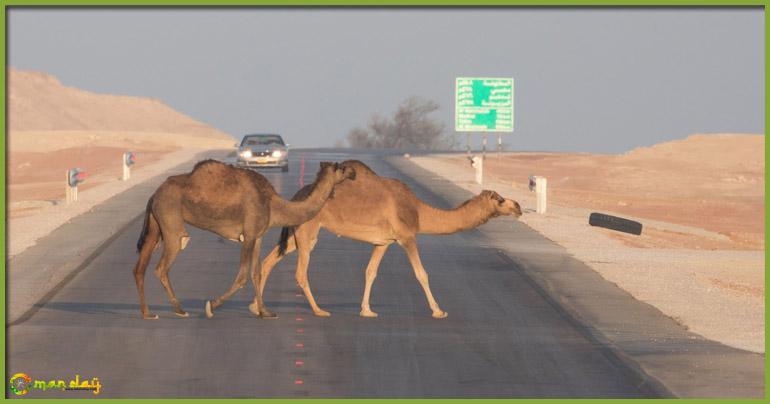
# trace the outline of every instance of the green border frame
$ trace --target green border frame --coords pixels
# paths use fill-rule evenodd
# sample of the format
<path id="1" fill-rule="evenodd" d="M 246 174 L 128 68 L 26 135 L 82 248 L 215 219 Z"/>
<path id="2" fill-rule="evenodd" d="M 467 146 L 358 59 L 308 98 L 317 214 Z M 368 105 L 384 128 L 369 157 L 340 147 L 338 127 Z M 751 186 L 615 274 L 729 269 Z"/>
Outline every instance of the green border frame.
<path id="1" fill-rule="evenodd" d="M 7 140 L 6 117 L 6 73 L 7 60 L 6 49 L 7 9 L 11 7 L 77 7 L 82 6 L 115 7 L 210 7 L 214 8 L 225 7 L 358 7 L 363 8 L 374 7 L 464 7 L 473 8 L 496 7 L 571 7 L 578 6 L 601 7 L 661 7 L 665 8 L 684 7 L 764 7 L 765 20 L 765 137 L 769 120 L 767 112 L 767 96 L 770 91 L 768 79 L 768 69 L 770 36 L 767 28 L 770 21 L 770 0 L 550 0 L 415 0 L 258 0 L 38 0 L 0 0 L 0 18 L 2 26 L 0 50 L 3 65 L 0 83 L 4 91 L 1 103 L 0 120 L 3 130 L 3 141 L 0 145 L 0 177 L 5 185 L 0 192 L 0 205 L 2 209 L 2 233 L 0 237 L 0 248 L 4 257 L 0 279 L 0 296 L 3 302 L 2 323 L 6 323 L 5 301 L 6 295 L 6 233 L 7 229 L 6 214 L 6 144 Z M 334 403 L 338 402 L 357 403 L 421 402 L 506 403 L 519 402 L 558 403 L 569 401 L 593 402 L 597 401 L 613 403 L 626 402 L 657 402 L 664 399 L 450 399 L 256 399 L 228 399 L 227 402 L 244 402 L 267 401 L 274 403 L 292 403 L 304 401 L 319 403 Z M 674 399 L 679 401 L 721 403 L 768 401 L 770 394 L 768 371 L 769 358 L 765 352 L 765 400 L 745 399 L 738 400 L 722 399 Z M 0 336 L 3 376 L 2 385 L 6 384 L 6 327 Z M 128 399 L 144 402 L 188 402 L 190 399 Z M 765 237 L 766 243 L 770 220 L 765 201 Z M 767 330 L 767 293 L 768 279 L 765 275 L 765 327 Z M 31 402 L 52 402 L 58 399 L 30 398 Z M 217 402 L 223 399 L 195 399 L 196 402 Z M 767 263 L 769 256 L 765 245 L 765 271 L 767 275 Z M 125 399 L 95 399 L 96 402 L 108 402 Z M 770 148 L 765 140 L 765 162 Z M 770 188 L 765 180 L 765 196 Z M 4 387 L 3 401 L 8 390 Z"/>

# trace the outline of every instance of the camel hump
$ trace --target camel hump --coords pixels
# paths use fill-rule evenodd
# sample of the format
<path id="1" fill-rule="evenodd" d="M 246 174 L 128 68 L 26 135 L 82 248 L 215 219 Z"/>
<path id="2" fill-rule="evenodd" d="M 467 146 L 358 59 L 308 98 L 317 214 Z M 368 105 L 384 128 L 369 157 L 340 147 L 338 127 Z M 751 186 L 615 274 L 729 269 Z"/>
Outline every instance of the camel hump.
<path id="1" fill-rule="evenodd" d="M 197 170 L 206 166 L 213 165 L 218 165 L 225 166 L 227 165 L 219 161 L 212 159 L 205 159 L 207 160 L 198 161 L 200 162 L 196 163 L 192 170 L 193 172 Z"/>
<path id="2" fill-rule="evenodd" d="M 237 182 L 239 177 L 243 177 L 239 171 L 249 172 L 245 170 L 240 170 L 228 164 L 212 159 L 208 159 L 196 163 L 189 175 L 189 179 L 193 181 L 200 181 L 205 178 L 217 178 L 225 181 L 231 183 Z"/>
<path id="3" fill-rule="evenodd" d="M 372 169 L 362 162 L 358 160 L 347 160 L 343 162 L 342 161 L 341 165 L 354 168 L 356 172 L 356 175 L 369 174 L 374 176 L 378 176 Z"/>

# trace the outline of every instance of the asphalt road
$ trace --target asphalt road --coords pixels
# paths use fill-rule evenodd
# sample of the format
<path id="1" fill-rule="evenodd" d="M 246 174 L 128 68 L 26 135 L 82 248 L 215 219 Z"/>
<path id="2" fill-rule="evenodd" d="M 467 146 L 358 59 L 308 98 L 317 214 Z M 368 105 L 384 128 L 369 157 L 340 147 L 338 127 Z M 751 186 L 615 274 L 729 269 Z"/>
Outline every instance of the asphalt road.
<path id="1" fill-rule="evenodd" d="M 328 318 L 314 317 L 294 281 L 295 254 L 285 259 L 275 268 L 266 289 L 265 303 L 281 317 L 276 320 L 255 319 L 246 308 L 254 293 L 250 285 L 237 293 L 208 320 L 203 314 L 204 301 L 224 293 L 237 271 L 239 245 L 190 227 L 191 241 L 171 269 L 171 282 L 191 318 L 177 319 L 152 271 L 159 257 L 156 251 L 146 282 L 148 303 L 161 319 L 154 321 L 141 320 L 132 272 L 137 257 L 134 246 L 142 225 L 139 219 L 128 225 L 83 269 L 24 320 L 8 328 L 7 373 L 24 372 L 38 381 L 98 377 L 103 388 L 98 397 L 599 397 L 649 397 L 655 393 L 639 384 L 628 369 L 582 332 L 505 256 L 480 242 L 471 232 L 447 236 L 419 236 L 421 258 L 430 276 L 432 291 L 449 318 L 432 319 L 425 298 L 401 249 L 393 245 L 386 254 L 372 292 L 372 309 L 380 314 L 376 319 L 358 317 L 370 246 L 322 232 L 310 264 L 310 282 L 319 305 L 333 314 Z M 379 174 L 400 178 L 413 188 L 420 198 L 434 205 L 447 207 L 447 203 L 393 169 L 378 156 L 357 154 Z M 262 172 L 285 198 L 298 189 L 298 154 L 294 154 L 289 174 L 278 170 Z M 312 181 L 320 160 L 343 161 L 348 155 L 305 151 L 307 182 Z M 92 397 L 92 392 L 33 391 L 25 397 Z M 270 230 L 263 245 L 263 255 L 277 241 L 278 230 Z"/>

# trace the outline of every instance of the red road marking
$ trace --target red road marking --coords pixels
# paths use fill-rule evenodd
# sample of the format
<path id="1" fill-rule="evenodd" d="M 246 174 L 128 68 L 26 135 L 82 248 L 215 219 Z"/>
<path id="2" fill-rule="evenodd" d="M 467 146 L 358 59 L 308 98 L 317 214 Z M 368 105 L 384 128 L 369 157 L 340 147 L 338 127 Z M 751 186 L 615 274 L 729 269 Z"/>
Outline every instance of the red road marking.
<path id="1" fill-rule="evenodd" d="M 297 348 L 304 348 L 304 344 L 302 343 L 296 343 L 295 346 Z"/>
<path id="2" fill-rule="evenodd" d="M 304 365 L 304 361 L 300 360 L 296 360 L 295 362 L 295 366 L 302 366 Z"/>
<path id="3" fill-rule="evenodd" d="M 295 320 L 296 321 L 300 322 L 305 320 L 301 317 L 296 317 Z"/>
<path id="4" fill-rule="evenodd" d="M 304 329 L 300 329 L 302 328 L 296 330 L 296 332 L 300 334 L 304 333 Z"/>
<path id="5" fill-rule="evenodd" d="M 300 385 L 304 384 L 304 381 L 300 379 L 296 379 L 294 382 L 295 385 Z"/>
<path id="6" fill-rule="evenodd" d="M 304 295 L 302 294 L 299 293 L 295 294 L 295 297 L 301 297 Z"/>

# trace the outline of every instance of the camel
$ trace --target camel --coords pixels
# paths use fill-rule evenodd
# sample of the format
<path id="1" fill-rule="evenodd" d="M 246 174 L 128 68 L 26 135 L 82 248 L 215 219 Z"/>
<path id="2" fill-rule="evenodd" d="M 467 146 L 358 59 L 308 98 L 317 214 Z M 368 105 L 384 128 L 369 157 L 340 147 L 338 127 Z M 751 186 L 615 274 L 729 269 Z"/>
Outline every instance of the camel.
<path id="1" fill-rule="evenodd" d="M 144 275 L 153 252 L 163 240 L 162 256 L 155 270 L 155 275 L 161 282 L 177 316 L 188 317 L 174 293 L 168 275 L 171 267 L 180 251 L 185 248 L 190 238 L 185 229 L 185 223 L 212 232 L 230 240 L 242 242 L 240 257 L 240 268 L 237 280 L 239 289 L 245 282 L 248 269 L 255 291 L 255 296 L 248 309 L 257 317 L 270 318 L 277 317 L 265 307 L 259 287 L 261 272 L 258 268 L 262 237 L 270 227 L 296 226 L 314 217 L 333 192 L 334 187 L 346 180 L 355 178 L 355 171 L 352 167 L 336 163 L 322 162 L 316 179 L 306 199 L 302 201 L 287 201 L 281 198 L 265 177 L 251 170 L 238 168 L 213 160 L 205 160 L 196 164 L 190 173 L 168 177 L 150 198 L 147 204 L 143 228 L 137 243 L 139 258 L 133 270 L 139 297 L 142 319 L 158 319 L 157 315 L 149 312 L 144 293 Z M 235 290 L 231 290 L 216 300 L 206 302 L 206 316 L 213 316 L 212 310 L 222 304 Z"/>
<path id="2" fill-rule="evenodd" d="M 401 181 L 379 176 L 361 161 L 351 160 L 342 164 L 355 168 L 357 177 L 356 181 L 343 183 L 336 187 L 334 198 L 327 201 L 317 216 L 298 226 L 287 226 L 282 229 L 280 241 L 263 261 L 259 289 L 263 291 L 270 273 L 283 256 L 295 250 L 299 253 L 296 274 L 296 281 L 303 291 L 315 315 L 325 317 L 331 314 L 318 307 L 311 292 L 307 275 L 310 254 L 316 244 L 319 231 L 323 227 L 336 235 L 373 244 L 374 248 L 366 270 L 365 285 L 360 314 L 364 317 L 376 317 L 377 313 L 370 309 L 370 293 L 381 260 L 389 245 L 396 242 L 405 250 L 415 275 L 425 294 L 434 318 L 444 318 L 448 314 L 440 308 L 430 290 L 428 276 L 421 262 L 416 241 L 417 233 L 444 235 L 471 229 L 485 223 L 491 218 L 503 215 L 520 217 L 522 213 L 519 203 L 502 197 L 494 191 L 485 190 L 451 210 L 438 209 L 423 202 Z M 293 196 L 292 201 L 302 201 L 309 197 L 310 187 L 304 187 Z"/>

